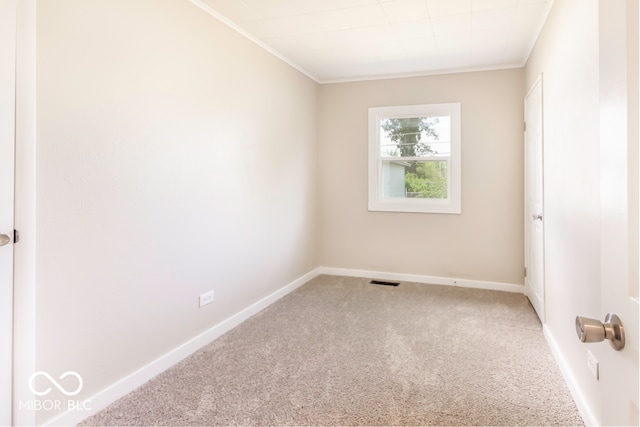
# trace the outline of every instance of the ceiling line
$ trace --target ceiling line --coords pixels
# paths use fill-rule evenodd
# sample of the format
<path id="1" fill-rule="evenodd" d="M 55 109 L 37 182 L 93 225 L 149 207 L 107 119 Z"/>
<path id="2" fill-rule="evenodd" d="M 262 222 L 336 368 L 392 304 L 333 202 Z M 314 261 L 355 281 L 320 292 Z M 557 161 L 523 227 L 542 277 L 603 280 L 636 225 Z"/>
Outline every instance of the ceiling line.
<path id="1" fill-rule="evenodd" d="M 283 61 L 317 83 L 322 84 L 321 80 L 316 76 L 300 66 L 291 60 L 252 35 L 222 15 L 200 0 L 190 0 L 191 3 L 229 27 L 238 33 L 257 45 Z"/>
<path id="2" fill-rule="evenodd" d="M 494 66 L 445 69 L 430 71 L 421 71 L 406 73 L 396 73 L 344 78 L 345 79 L 321 79 L 284 55 L 248 32 L 208 5 L 202 0 L 189 0 L 191 3 L 252 42 L 319 84 L 329 84 L 368 81 L 438 75 L 459 73 L 476 72 L 496 70 L 516 68 L 520 68 L 525 66 L 555 0 L 550 0 L 543 14 L 544 18 L 538 28 L 527 53 L 521 62 L 503 65 L 498 67 Z"/>

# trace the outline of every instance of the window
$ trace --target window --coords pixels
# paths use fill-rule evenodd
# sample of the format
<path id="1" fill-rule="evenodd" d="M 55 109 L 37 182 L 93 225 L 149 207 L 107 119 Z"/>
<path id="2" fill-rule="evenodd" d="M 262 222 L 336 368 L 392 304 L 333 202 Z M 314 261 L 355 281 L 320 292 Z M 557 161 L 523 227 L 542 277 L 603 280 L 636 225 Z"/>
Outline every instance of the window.
<path id="1" fill-rule="evenodd" d="M 376 211 L 440 213 L 461 214 L 461 150 L 460 103 L 448 103 L 446 104 L 434 104 L 369 108 L 369 211 Z"/>

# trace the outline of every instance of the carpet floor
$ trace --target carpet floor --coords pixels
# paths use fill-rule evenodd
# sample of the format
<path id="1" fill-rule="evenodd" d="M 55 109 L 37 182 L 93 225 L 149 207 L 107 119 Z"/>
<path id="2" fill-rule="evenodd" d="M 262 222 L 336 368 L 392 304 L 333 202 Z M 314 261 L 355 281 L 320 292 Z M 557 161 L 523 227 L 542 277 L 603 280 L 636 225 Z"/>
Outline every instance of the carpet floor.
<path id="1" fill-rule="evenodd" d="M 314 279 L 105 409 L 84 421 L 81 425 L 208 425 L 460 425 L 584 425 L 543 335 L 541 325 L 527 299 L 521 294 L 402 282 L 398 287 L 371 285 L 368 279 L 321 275 Z"/>

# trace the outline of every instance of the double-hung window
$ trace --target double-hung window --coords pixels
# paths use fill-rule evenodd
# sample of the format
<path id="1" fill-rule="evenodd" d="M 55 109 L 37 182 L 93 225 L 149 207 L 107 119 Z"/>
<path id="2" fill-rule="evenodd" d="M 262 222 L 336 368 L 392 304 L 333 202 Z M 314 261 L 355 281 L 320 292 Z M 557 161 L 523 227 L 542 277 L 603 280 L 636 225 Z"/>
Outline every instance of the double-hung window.
<path id="1" fill-rule="evenodd" d="M 369 211 L 415 212 L 461 214 L 461 142 L 460 103 L 447 103 L 445 104 L 433 104 L 369 108 Z"/>

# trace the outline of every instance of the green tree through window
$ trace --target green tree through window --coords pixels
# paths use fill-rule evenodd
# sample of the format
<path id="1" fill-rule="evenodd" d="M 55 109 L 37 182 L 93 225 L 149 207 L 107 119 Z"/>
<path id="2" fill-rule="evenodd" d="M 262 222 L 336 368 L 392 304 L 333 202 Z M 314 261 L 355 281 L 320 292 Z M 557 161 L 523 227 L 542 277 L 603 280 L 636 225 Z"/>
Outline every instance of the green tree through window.
<path id="1" fill-rule="evenodd" d="M 384 119 L 381 124 L 382 129 L 386 132 L 389 139 L 397 145 L 397 154 L 403 157 L 418 157 L 434 153 L 430 146 L 421 140 L 430 137 L 437 141 L 439 137 L 434 127 L 438 122 L 438 118 L 414 117 L 411 118 L 400 118 Z"/>
<path id="2" fill-rule="evenodd" d="M 382 120 L 380 126 L 386 133 L 387 138 L 397 146 L 390 154 L 394 156 L 408 158 L 425 157 L 438 153 L 428 144 L 429 140 L 436 141 L 440 138 L 434 126 L 440 121 L 437 117 L 412 117 L 408 118 L 391 118 Z M 443 199 L 447 198 L 447 183 L 448 179 L 447 162 L 435 160 L 423 161 L 415 160 L 409 161 L 405 169 L 405 188 L 407 197 L 414 198 L 424 198 Z"/>

